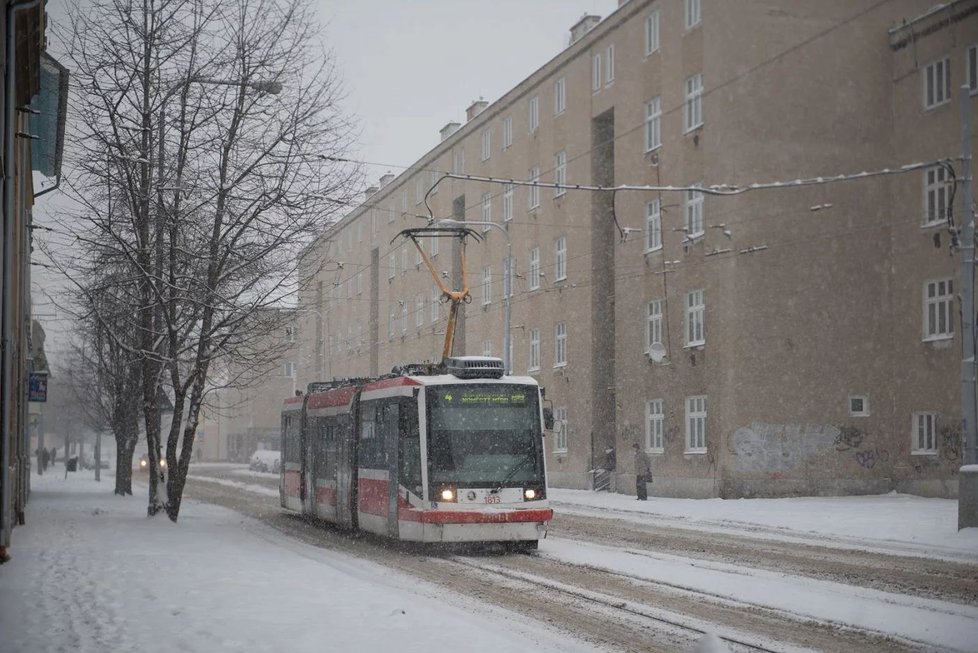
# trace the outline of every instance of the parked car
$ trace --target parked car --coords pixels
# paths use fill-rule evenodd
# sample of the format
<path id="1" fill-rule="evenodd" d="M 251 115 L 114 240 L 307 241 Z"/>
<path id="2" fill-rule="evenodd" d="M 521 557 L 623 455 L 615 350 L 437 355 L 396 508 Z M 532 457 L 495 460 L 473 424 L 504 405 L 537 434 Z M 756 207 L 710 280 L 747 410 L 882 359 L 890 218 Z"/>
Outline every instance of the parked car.
<path id="1" fill-rule="evenodd" d="M 280 463 L 281 455 L 278 450 L 260 449 L 255 451 L 250 460 L 249 468 L 254 471 L 278 473 L 280 470 Z"/>

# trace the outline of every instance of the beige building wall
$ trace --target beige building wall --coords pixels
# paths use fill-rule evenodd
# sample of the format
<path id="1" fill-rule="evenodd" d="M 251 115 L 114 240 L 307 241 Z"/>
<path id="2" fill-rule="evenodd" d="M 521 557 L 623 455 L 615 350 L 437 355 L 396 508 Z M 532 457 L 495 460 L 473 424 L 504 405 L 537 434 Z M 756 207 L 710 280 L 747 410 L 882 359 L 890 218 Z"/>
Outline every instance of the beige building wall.
<path id="1" fill-rule="evenodd" d="M 432 217 L 503 223 L 516 261 L 512 307 L 513 371 L 538 377 L 567 428 L 548 435 L 550 481 L 557 486 L 588 487 L 609 446 L 618 452 L 617 488 L 632 486 L 631 444 L 651 445 L 656 495 L 733 496 L 909 491 L 954 495 L 959 456 L 959 328 L 948 338 L 924 339 L 924 293 L 928 282 L 949 278 L 958 289 L 959 254 L 950 255 L 947 225 L 924 224 L 925 171 L 702 198 L 702 235 L 683 232 L 691 205 L 686 191 L 591 191 L 538 187 L 539 203 L 531 208 L 529 186 L 512 190 L 512 219 L 504 220 L 505 186 L 485 178 L 555 181 L 561 153 L 568 184 L 684 187 L 695 184 L 736 186 L 878 170 L 959 155 L 958 99 L 927 110 L 923 105 L 924 66 L 948 56 L 955 90 L 965 76 L 967 48 L 978 43 L 978 2 L 961 0 L 928 17 L 923 2 L 702 1 L 700 21 L 685 28 L 686 0 L 631 0 L 497 101 L 480 111 L 407 170 L 382 184 L 310 250 L 326 264 L 299 301 L 312 328 L 300 328 L 300 351 L 323 353 L 300 360 L 300 380 L 385 373 L 399 363 L 440 359 L 447 308 L 432 304 L 435 283 L 399 231 L 426 225 L 423 194 L 441 178 L 428 200 Z M 464 307 L 455 352 L 502 356 L 505 234 L 490 227 L 483 243 L 469 239 L 466 255 L 472 302 Z M 702 125 L 686 129 L 686 80 L 702 74 Z M 647 355 L 648 309 L 658 300 L 665 359 L 655 362 Z M 432 261 L 440 276 L 457 282 L 457 251 L 443 238 Z M 704 342 L 688 343 L 688 302 L 702 290 Z M 915 444 L 918 412 L 936 415 L 936 445 L 923 452 Z M 646 102 L 659 97 L 661 145 L 646 151 Z M 659 201 L 662 246 L 648 246 L 647 204 Z M 689 429 L 701 422 L 687 409 L 703 410 L 703 446 L 690 446 Z M 647 19 L 658 15 L 658 47 L 647 51 Z M 557 329 L 566 334 L 566 362 L 556 362 Z M 558 279 L 556 242 L 564 243 L 564 274 Z M 531 368 L 530 351 L 539 336 L 539 365 Z M 487 302 L 483 294 L 483 271 L 492 279 Z M 533 249 L 539 262 L 539 284 L 530 264 Z M 532 104 L 538 105 L 538 126 L 529 124 Z M 445 171 L 474 177 L 442 180 Z M 484 133 L 489 130 L 488 157 L 483 156 Z"/>

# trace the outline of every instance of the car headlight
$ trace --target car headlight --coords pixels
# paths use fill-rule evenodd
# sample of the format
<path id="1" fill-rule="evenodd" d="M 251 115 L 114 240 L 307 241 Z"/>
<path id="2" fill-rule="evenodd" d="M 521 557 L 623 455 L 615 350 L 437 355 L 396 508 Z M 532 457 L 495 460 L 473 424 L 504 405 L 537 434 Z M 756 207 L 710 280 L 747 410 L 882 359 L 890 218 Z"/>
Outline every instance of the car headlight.
<path id="1" fill-rule="evenodd" d="M 140 459 L 139 464 L 141 468 L 143 468 L 147 467 L 148 463 L 149 462 L 144 459 Z"/>
<path id="2" fill-rule="evenodd" d="M 165 459 L 161 459 L 160 462 L 160 467 L 165 469 L 167 466 L 166 460 Z"/>

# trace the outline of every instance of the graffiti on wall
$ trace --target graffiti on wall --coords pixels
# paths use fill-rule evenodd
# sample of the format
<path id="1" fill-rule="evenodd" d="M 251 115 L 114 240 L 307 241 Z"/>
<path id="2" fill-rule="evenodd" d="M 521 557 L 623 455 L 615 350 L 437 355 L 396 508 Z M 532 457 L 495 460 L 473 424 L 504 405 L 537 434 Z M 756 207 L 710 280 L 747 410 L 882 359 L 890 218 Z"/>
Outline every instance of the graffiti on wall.
<path id="1" fill-rule="evenodd" d="M 889 461 L 889 452 L 885 449 L 875 448 L 856 452 L 854 456 L 857 463 L 862 467 L 866 469 L 873 469 L 879 463 L 885 463 Z"/>
<path id="2" fill-rule="evenodd" d="M 832 448 L 839 436 L 839 428 L 831 425 L 800 425 L 760 423 L 755 422 L 748 427 L 742 427 L 736 430 L 730 438 L 731 458 L 731 471 L 749 473 L 784 474 L 802 467 L 811 459 Z"/>

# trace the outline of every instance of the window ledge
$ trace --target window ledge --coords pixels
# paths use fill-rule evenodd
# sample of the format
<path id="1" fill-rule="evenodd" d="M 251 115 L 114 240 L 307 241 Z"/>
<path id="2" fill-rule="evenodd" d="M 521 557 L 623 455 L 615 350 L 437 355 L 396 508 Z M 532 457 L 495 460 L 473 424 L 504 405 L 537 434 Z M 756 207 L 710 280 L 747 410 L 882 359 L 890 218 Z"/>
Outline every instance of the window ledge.
<path id="1" fill-rule="evenodd" d="M 663 248 L 661 244 L 658 246 L 653 248 L 647 249 L 644 250 L 644 254 L 647 255 L 653 254 L 659 252 L 661 252 Z"/>
<path id="2" fill-rule="evenodd" d="M 912 450 L 909 455 L 916 456 L 937 456 L 938 452 L 935 450 Z"/>
<path id="3" fill-rule="evenodd" d="M 684 455 L 702 455 L 707 454 L 707 450 L 705 449 L 687 449 L 683 451 Z"/>
<path id="4" fill-rule="evenodd" d="M 563 363 L 559 363 L 554 365 L 553 368 L 556 369 L 562 369 L 567 367 L 567 363 Z"/>
<path id="5" fill-rule="evenodd" d="M 932 229 L 936 227 L 940 227 L 947 226 L 946 220 L 937 220 L 925 223 L 920 225 L 920 230 L 925 230 Z"/>
<path id="6" fill-rule="evenodd" d="M 949 97 L 948 99 L 930 106 L 924 106 L 923 110 L 926 112 L 932 111 L 951 104 L 951 100 Z"/>
<path id="7" fill-rule="evenodd" d="M 702 351 L 705 346 L 705 341 L 700 342 L 690 343 L 683 346 L 683 350 L 698 351 Z"/>
<path id="8" fill-rule="evenodd" d="M 932 343 L 949 341 L 954 339 L 954 334 L 947 334 L 949 335 L 930 336 L 922 338 L 922 342 L 927 343 Z"/>
<path id="9" fill-rule="evenodd" d="M 563 448 L 561 449 L 554 449 L 552 452 L 553 454 L 558 455 L 560 454 L 565 455 L 569 452 L 567 448 Z"/>
<path id="10" fill-rule="evenodd" d="M 645 451 L 646 453 L 659 455 L 664 454 L 664 449 L 662 448 L 646 448 Z"/>

